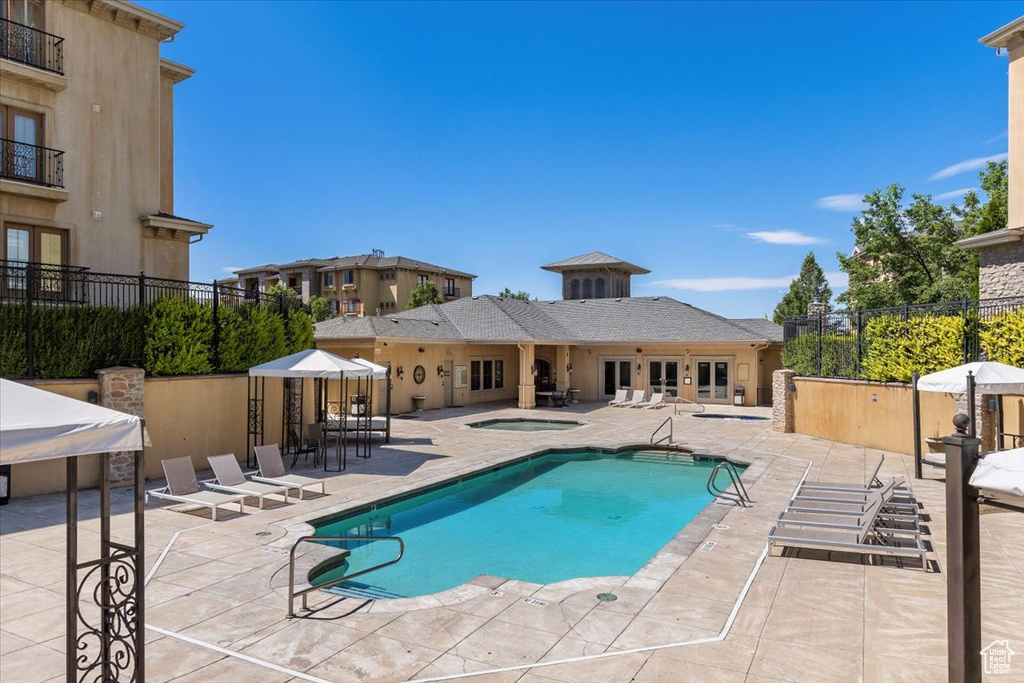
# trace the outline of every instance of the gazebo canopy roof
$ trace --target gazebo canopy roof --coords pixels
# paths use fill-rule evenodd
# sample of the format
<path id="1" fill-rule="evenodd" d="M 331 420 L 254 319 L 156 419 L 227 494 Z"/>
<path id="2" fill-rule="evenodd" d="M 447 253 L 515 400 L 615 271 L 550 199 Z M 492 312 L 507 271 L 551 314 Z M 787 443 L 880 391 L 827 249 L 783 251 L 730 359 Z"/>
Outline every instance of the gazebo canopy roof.
<path id="1" fill-rule="evenodd" d="M 318 349 L 309 349 L 257 366 L 250 368 L 248 372 L 250 377 L 318 378 L 338 379 L 339 377 L 385 379 L 387 374 L 387 368 L 361 359 L 352 360 Z"/>
<path id="2" fill-rule="evenodd" d="M 917 388 L 921 391 L 953 393 L 967 393 L 967 373 L 972 372 L 975 378 L 975 387 L 977 392 L 987 394 L 1024 394 L 1024 369 L 992 361 L 974 362 L 922 376 L 918 380 Z"/>
<path id="3" fill-rule="evenodd" d="M 143 446 L 141 418 L 11 381 L 0 379 L 0 465 L 108 452 L 141 450 Z"/>

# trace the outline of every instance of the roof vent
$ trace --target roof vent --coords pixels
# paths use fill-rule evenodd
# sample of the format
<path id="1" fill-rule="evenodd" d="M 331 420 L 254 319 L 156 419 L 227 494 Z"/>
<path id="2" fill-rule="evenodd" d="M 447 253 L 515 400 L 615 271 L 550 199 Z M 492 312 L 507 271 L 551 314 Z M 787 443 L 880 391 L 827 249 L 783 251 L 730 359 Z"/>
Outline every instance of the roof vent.
<path id="1" fill-rule="evenodd" d="M 432 325 L 439 326 L 439 322 L 435 321 L 430 321 Z"/>
<path id="2" fill-rule="evenodd" d="M 657 301 L 660 300 L 660 297 L 653 297 L 652 299 L 653 301 Z"/>
<path id="3" fill-rule="evenodd" d="M 616 298 L 615 300 L 616 302 L 620 302 L 623 300 L 620 298 Z"/>
<path id="4" fill-rule="evenodd" d="M 391 318 L 391 321 L 396 324 L 399 323 L 399 320 L 395 318 Z"/>

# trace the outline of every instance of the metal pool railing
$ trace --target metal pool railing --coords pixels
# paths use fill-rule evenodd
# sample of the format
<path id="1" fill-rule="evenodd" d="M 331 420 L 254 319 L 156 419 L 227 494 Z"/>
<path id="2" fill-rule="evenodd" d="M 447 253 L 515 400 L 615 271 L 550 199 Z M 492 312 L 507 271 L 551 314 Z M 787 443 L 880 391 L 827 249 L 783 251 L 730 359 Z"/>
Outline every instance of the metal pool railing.
<path id="1" fill-rule="evenodd" d="M 749 507 L 752 502 L 746 489 L 741 480 L 739 472 L 731 462 L 723 460 L 713 468 L 706 485 L 708 492 L 716 498 L 726 498 L 743 507 Z M 728 475 L 735 492 L 728 490 L 729 486 L 719 489 L 716 483 L 716 478 L 723 469 Z"/>

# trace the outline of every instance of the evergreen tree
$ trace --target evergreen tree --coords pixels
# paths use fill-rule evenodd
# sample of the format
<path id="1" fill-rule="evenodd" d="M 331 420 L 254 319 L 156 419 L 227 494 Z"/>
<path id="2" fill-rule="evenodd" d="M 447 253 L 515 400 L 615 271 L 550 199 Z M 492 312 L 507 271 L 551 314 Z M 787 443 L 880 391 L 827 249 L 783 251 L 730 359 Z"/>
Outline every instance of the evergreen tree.
<path id="1" fill-rule="evenodd" d="M 804 260 L 798 277 L 792 281 L 789 289 L 774 310 L 772 320 L 778 324 L 782 323 L 786 316 L 806 315 L 808 303 L 816 301 L 826 304 L 826 310 L 831 308 L 830 303 L 832 292 L 824 273 L 812 252 L 809 252 Z"/>
<path id="2" fill-rule="evenodd" d="M 429 280 L 418 285 L 414 288 L 406 305 L 404 310 L 410 310 L 421 306 L 433 304 L 440 304 L 444 302 L 435 284 Z"/>

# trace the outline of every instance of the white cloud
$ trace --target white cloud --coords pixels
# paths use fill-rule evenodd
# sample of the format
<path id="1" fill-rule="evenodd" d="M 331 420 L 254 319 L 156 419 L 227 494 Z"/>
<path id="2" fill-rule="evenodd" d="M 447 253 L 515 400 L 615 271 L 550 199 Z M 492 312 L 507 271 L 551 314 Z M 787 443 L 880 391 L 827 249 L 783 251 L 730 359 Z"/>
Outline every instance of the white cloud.
<path id="1" fill-rule="evenodd" d="M 862 209 L 864 205 L 863 200 L 863 194 L 852 194 L 846 194 L 832 195 L 819 198 L 815 202 L 815 206 L 822 209 L 842 212 L 853 211 L 858 211 Z"/>
<path id="2" fill-rule="evenodd" d="M 984 157 L 975 158 L 962 161 L 942 169 L 930 176 L 929 180 L 937 180 L 946 178 L 963 173 L 984 168 L 988 162 L 998 162 L 1007 159 L 1008 155 L 1005 153 Z"/>
<path id="3" fill-rule="evenodd" d="M 975 189 L 976 188 L 961 188 L 961 189 L 945 192 L 934 195 L 933 199 L 938 200 L 956 199 Z"/>
<path id="4" fill-rule="evenodd" d="M 789 286 L 794 276 L 771 278 L 732 277 L 712 278 L 687 278 L 663 280 L 652 283 L 653 286 L 675 289 L 706 292 L 733 291 L 785 288 Z"/>
<path id="5" fill-rule="evenodd" d="M 1008 139 L 1008 130 L 1005 130 L 1000 133 L 986 140 L 984 144 L 993 144 L 1000 141 Z"/>
<path id="6" fill-rule="evenodd" d="M 747 233 L 747 236 L 760 242 L 772 244 L 785 245 L 799 245 L 822 244 L 826 242 L 824 239 L 802 234 L 796 231 L 788 230 L 780 230 L 776 231 L 764 231 Z"/>
<path id="7" fill-rule="evenodd" d="M 737 227 L 732 224 L 728 223 L 718 223 L 710 225 L 712 228 L 721 229 L 729 229 Z"/>
<path id="8" fill-rule="evenodd" d="M 840 271 L 834 272 L 826 272 L 825 275 L 830 285 L 833 289 L 848 288 L 848 277 L 847 273 Z"/>
<path id="9" fill-rule="evenodd" d="M 234 271 L 244 268 L 243 266 L 226 266 L 221 268 L 222 272 L 234 275 Z"/>

